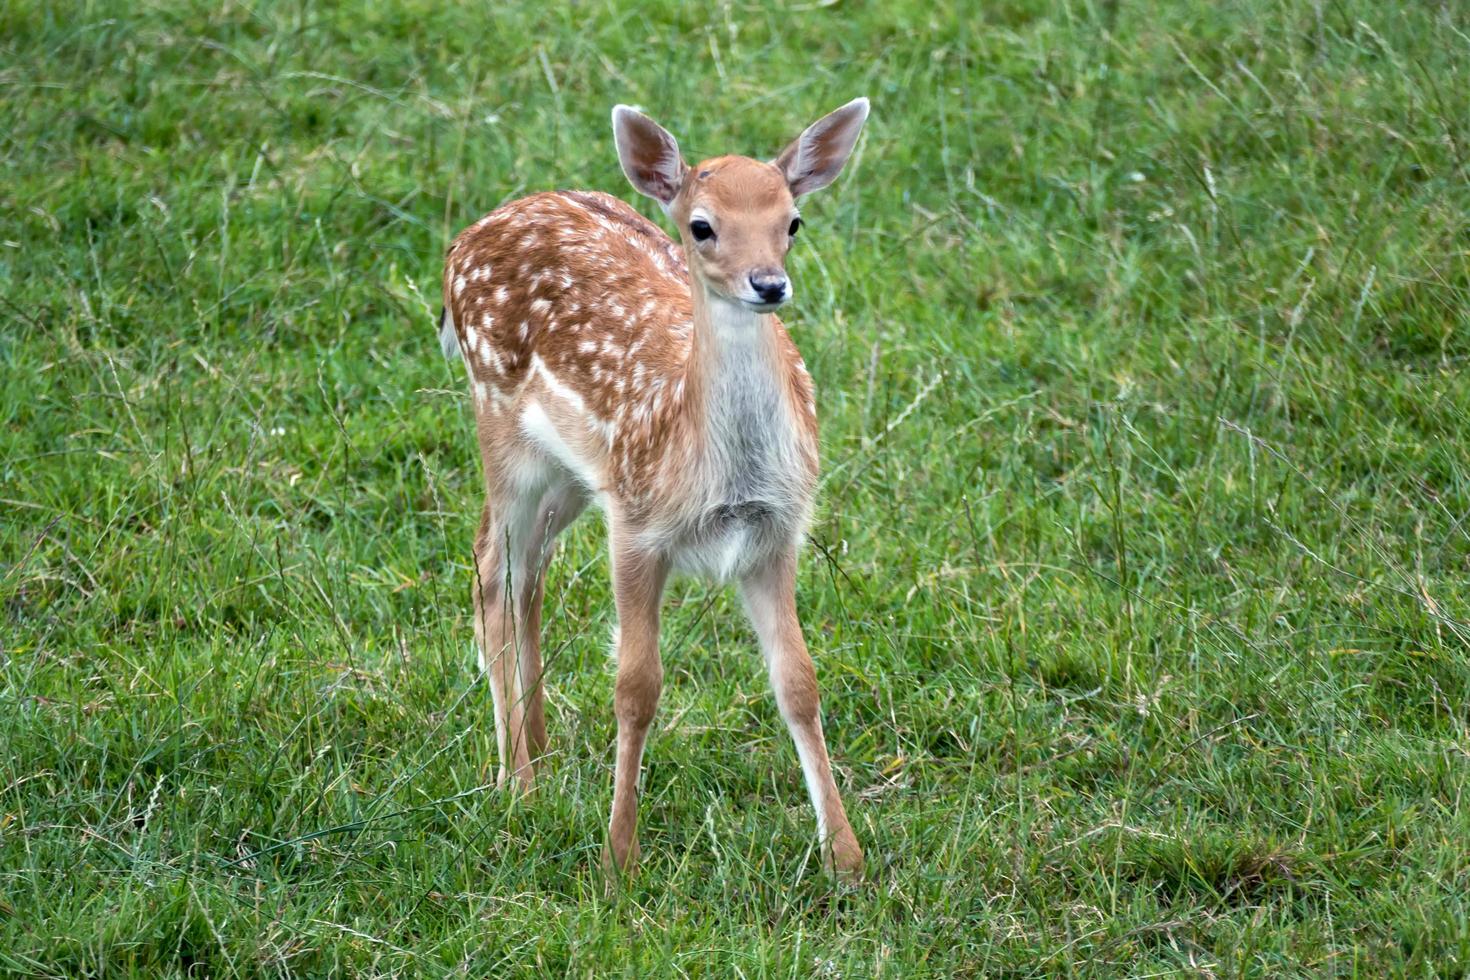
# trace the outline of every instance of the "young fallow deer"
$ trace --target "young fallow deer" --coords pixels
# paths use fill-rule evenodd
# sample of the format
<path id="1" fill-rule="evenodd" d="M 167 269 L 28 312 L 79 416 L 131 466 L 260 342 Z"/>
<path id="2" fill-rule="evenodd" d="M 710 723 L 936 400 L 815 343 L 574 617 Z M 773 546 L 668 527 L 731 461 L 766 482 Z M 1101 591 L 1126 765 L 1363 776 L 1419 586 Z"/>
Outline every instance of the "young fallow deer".
<path id="1" fill-rule="evenodd" d="M 794 595 L 797 551 L 810 519 L 817 479 L 817 424 L 810 376 L 774 311 L 792 297 L 783 262 L 801 225 L 796 200 L 834 181 L 852 151 L 870 107 L 860 97 L 812 124 L 772 162 L 724 155 L 688 168 L 673 137 L 641 113 L 620 104 L 611 113 L 620 166 L 636 190 L 656 200 L 678 229 L 683 249 L 623 201 L 597 191 L 540 193 L 505 204 L 461 233 L 447 250 L 440 337 L 448 357 L 464 356 L 472 386 L 487 496 L 476 542 L 475 628 L 495 707 L 501 783 L 512 777 L 527 789 L 547 744 L 538 633 L 546 570 L 554 538 L 593 500 L 606 514 L 618 625 L 614 711 L 618 727 L 613 799 L 604 866 L 626 872 L 638 862 L 636 786 L 646 738 L 661 691 L 663 672 L 658 647 L 660 597 L 669 574 L 682 571 L 739 581 L 783 717 L 790 729 L 816 813 L 823 863 L 845 880 L 861 876 L 862 855 L 836 788 L 823 735 L 814 670 L 799 624 Z"/>

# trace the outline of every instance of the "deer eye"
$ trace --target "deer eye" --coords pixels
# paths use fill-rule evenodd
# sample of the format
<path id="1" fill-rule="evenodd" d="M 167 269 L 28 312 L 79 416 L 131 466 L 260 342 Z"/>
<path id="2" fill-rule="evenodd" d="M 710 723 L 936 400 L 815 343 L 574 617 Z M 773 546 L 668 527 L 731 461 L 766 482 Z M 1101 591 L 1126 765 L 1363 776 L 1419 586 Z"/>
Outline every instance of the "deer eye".
<path id="1" fill-rule="evenodd" d="M 797 217 L 792 220 L 788 230 L 788 235 L 794 237 L 802 226 L 803 222 L 801 218 Z"/>
<path id="2" fill-rule="evenodd" d="M 697 241 L 706 241 L 715 237 L 714 231 L 708 222 L 702 219 L 696 219 L 690 222 L 690 231 L 693 237 Z"/>

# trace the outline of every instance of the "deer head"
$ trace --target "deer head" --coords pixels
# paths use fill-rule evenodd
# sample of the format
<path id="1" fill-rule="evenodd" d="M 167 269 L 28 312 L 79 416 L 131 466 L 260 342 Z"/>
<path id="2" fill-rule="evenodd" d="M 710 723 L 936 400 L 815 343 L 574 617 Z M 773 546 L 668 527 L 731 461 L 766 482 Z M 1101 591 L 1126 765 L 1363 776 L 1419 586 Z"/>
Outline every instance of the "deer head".
<path id="1" fill-rule="evenodd" d="M 791 298 L 792 292 L 784 261 L 802 224 L 797 199 L 834 181 L 850 156 L 869 111 L 868 99 L 859 97 L 813 123 L 770 163 L 742 156 L 716 156 L 691 168 L 683 161 L 675 138 L 648 117 L 627 106 L 617 105 L 611 114 L 620 166 L 636 190 L 657 201 L 678 229 L 695 286 L 703 286 L 708 296 L 761 313 L 771 312 Z"/>

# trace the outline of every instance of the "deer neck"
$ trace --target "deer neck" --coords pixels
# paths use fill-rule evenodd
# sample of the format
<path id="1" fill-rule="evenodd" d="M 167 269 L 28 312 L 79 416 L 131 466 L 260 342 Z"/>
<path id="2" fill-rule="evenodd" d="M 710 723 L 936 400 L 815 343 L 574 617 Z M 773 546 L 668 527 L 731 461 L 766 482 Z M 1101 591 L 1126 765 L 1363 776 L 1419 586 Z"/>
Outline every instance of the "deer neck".
<path id="1" fill-rule="evenodd" d="M 697 280 L 692 289 L 693 305 L 689 386 L 697 407 L 691 414 L 696 445 L 703 447 L 703 458 L 715 495 L 739 499 L 769 496 L 769 488 L 765 486 L 788 458 L 795 438 L 787 391 L 786 364 L 779 341 L 779 329 L 772 314 L 757 312 L 717 294 Z"/>
<path id="2" fill-rule="evenodd" d="M 704 346 L 707 353 L 715 349 L 727 349 L 742 344 L 747 352 L 769 338 L 773 324 L 772 314 L 756 312 L 740 302 L 720 295 L 700 279 L 692 285 L 694 339 L 697 347 Z"/>
<path id="3" fill-rule="evenodd" d="M 697 278 L 692 287 L 693 310 L 690 359 L 691 387 L 700 393 L 708 411 L 717 413 L 722 407 L 721 402 L 751 388 L 768 388 L 776 392 L 782 367 L 776 342 L 775 320 L 771 314 L 755 312 L 742 303 L 717 294 Z"/>

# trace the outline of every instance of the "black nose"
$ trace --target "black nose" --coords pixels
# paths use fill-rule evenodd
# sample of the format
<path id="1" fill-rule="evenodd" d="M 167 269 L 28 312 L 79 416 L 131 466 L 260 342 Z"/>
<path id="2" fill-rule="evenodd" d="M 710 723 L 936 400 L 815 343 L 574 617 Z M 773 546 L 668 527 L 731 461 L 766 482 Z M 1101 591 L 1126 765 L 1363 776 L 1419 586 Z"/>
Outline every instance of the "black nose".
<path id="1" fill-rule="evenodd" d="M 754 291 L 764 303 L 778 303 L 784 301 L 786 297 L 788 282 L 786 276 L 781 273 L 756 273 L 750 275 L 750 283 Z"/>

